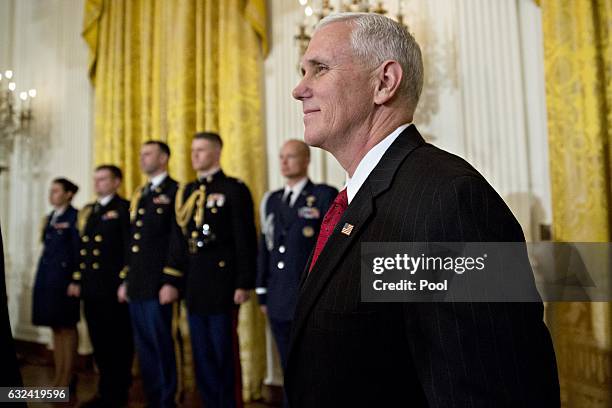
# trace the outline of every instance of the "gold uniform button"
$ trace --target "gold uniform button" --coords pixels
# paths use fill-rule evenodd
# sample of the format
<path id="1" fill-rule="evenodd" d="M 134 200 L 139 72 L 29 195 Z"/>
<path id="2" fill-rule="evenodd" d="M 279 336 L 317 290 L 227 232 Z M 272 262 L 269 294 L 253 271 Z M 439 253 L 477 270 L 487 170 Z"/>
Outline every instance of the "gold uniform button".
<path id="1" fill-rule="evenodd" d="M 211 210 L 211 213 L 216 214 L 217 212 L 217 208 L 213 207 Z"/>
<path id="2" fill-rule="evenodd" d="M 163 214 L 163 208 L 157 208 L 156 210 L 157 214 Z"/>
<path id="3" fill-rule="evenodd" d="M 89 242 L 90 239 L 89 236 L 84 236 L 80 239 L 82 239 L 82 242 L 86 243 Z"/>
<path id="4" fill-rule="evenodd" d="M 138 210 L 138 214 L 142 215 L 145 214 L 145 209 L 143 208 L 139 208 Z"/>
<path id="5" fill-rule="evenodd" d="M 191 233 L 191 237 L 193 238 L 197 238 L 198 236 L 198 232 L 196 231 L 192 231 Z"/>
<path id="6" fill-rule="evenodd" d="M 139 240 L 141 238 L 141 234 L 139 233 L 135 233 L 133 236 L 135 240 Z"/>
<path id="7" fill-rule="evenodd" d="M 278 249 L 279 253 L 281 253 L 281 254 L 285 253 L 286 249 L 285 246 L 281 245 Z"/>
<path id="8" fill-rule="evenodd" d="M 93 263 L 92 265 L 93 269 L 97 270 L 97 268 L 98 270 L 100 266 L 99 263 Z"/>
<path id="9" fill-rule="evenodd" d="M 94 249 L 93 251 L 93 255 L 95 256 L 99 256 L 100 254 L 100 250 L 98 249 Z"/>
<path id="10" fill-rule="evenodd" d="M 278 269 L 282 270 L 283 268 L 284 270 L 285 265 L 283 261 L 279 261 L 277 264 Z"/>
<path id="11" fill-rule="evenodd" d="M 225 267 L 226 264 L 225 261 L 221 260 L 221 262 L 220 260 L 218 264 L 221 268 Z"/>
<path id="12" fill-rule="evenodd" d="M 95 241 L 98 242 L 102 242 L 103 238 L 101 235 L 96 235 L 94 238 Z"/>
<path id="13" fill-rule="evenodd" d="M 136 226 L 138 227 L 142 227 L 143 225 L 143 224 L 142 220 L 137 220 L 136 222 Z"/>
<path id="14" fill-rule="evenodd" d="M 133 245 L 131 249 L 133 253 L 138 253 L 139 251 L 139 246 L 137 245 Z"/>
<path id="15" fill-rule="evenodd" d="M 87 255 L 87 250 L 85 249 L 81 249 L 80 251 L 80 255 L 84 256 Z"/>
<path id="16" fill-rule="evenodd" d="M 86 264 L 84 263 L 80 263 L 80 269 L 84 269 L 86 268 Z"/>

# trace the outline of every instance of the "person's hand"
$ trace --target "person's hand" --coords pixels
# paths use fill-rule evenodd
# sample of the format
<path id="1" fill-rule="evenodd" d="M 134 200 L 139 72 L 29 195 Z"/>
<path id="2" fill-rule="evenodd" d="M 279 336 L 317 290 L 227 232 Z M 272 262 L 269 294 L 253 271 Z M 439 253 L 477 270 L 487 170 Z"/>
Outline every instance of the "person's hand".
<path id="1" fill-rule="evenodd" d="M 267 306 L 265 305 L 260 305 L 260 309 L 263 314 L 267 316 Z"/>
<path id="2" fill-rule="evenodd" d="M 70 283 L 67 289 L 67 296 L 72 297 L 80 297 L 80 284 L 72 283 Z"/>
<path id="3" fill-rule="evenodd" d="M 127 292 L 127 283 L 123 282 L 118 288 L 117 293 L 117 298 L 119 302 L 120 303 L 124 303 L 128 301 Z"/>
<path id="4" fill-rule="evenodd" d="M 234 303 L 238 305 L 244 303 L 249 300 L 250 294 L 248 290 L 238 288 L 238 289 L 235 290 L 234 297 Z"/>
<path id="5" fill-rule="evenodd" d="M 164 284 L 161 288 L 159 292 L 159 303 L 162 305 L 169 304 L 174 302 L 179 299 L 179 294 L 178 289 L 173 286 L 169 284 Z"/>

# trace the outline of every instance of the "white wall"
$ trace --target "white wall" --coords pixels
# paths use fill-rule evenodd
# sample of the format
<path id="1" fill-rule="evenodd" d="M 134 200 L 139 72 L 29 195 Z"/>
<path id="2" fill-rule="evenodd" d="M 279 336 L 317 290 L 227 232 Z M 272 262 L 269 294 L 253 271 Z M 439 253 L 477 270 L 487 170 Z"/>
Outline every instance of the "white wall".
<path id="1" fill-rule="evenodd" d="M 31 326 L 31 294 L 36 265 L 41 249 L 39 241 L 42 216 L 51 209 L 47 202 L 47 192 L 51 178 L 65 176 L 77 183 L 81 189 L 75 199 L 75 205 L 82 206 L 91 196 L 92 90 L 87 77 L 87 49 L 80 35 L 83 16 L 83 0 L 0 0 L 0 70 L 13 69 L 18 89 L 36 88 L 39 92 L 33 103 L 34 122 L 29 132 L 30 142 L 18 138 L 11 153 L 4 148 L 3 154 L 9 157 L 9 171 L 1 176 L 0 200 L 2 207 L 0 214 L 5 244 L 9 309 L 14 335 L 20 339 L 45 342 L 49 339 L 49 331 Z"/>

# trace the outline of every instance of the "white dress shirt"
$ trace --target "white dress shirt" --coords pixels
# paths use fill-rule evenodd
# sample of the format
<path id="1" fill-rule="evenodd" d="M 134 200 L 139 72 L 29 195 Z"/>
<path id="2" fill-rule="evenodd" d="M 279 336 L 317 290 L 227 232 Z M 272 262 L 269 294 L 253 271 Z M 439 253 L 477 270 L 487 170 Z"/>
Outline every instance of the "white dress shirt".
<path id="1" fill-rule="evenodd" d="M 63 215 L 67 208 L 67 206 L 62 206 L 64 207 L 58 207 L 54 208 L 50 222 L 51 225 L 54 225 L 59 217 L 62 215 Z"/>
<path id="2" fill-rule="evenodd" d="M 112 194 L 105 196 L 98 199 L 98 203 L 103 207 L 107 205 L 113 198 L 115 194 Z"/>
<path id="3" fill-rule="evenodd" d="M 287 194 L 292 193 L 291 199 L 289 204 L 292 208 L 298 197 L 307 183 L 308 181 L 308 177 L 305 177 L 296 183 L 291 187 L 287 185 L 285 186 L 282 198 L 283 202 L 286 200 Z"/>
<path id="4" fill-rule="evenodd" d="M 399 127 L 393 132 L 382 140 L 371 149 L 366 154 L 359 163 L 352 177 L 347 177 L 346 185 L 348 202 L 350 204 L 352 200 L 356 195 L 361 187 L 372 171 L 380 161 L 382 157 L 391 145 L 397 138 L 410 124 L 410 122 Z"/>
<path id="5" fill-rule="evenodd" d="M 151 190 L 152 190 L 158 187 L 164 180 L 167 176 L 168 174 L 167 172 L 163 172 L 163 173 L 157 175 L 150 179 L 149 181 L 151 184 Z"/>

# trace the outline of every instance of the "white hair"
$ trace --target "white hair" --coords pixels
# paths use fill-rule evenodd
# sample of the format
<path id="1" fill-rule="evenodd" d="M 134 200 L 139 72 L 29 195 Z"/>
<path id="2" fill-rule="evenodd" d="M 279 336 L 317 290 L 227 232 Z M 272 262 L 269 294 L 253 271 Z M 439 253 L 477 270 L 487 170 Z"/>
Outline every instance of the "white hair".
<path id="1" fill-rule="evenodd" d="M 351 39 L 351 45 L 354 55 L 366 64 L 371 63 L 375 68 L 387 60 L 396 60 L 400 65 L 403 73 L 399 89 L 401 94 L 407 98 L 413 110 L 416 109 L 423 85 L 423 64 L 421 50 L 415 39 L 408 31 L 406 27 L 387 17 L 373 13 L 363 13 L 348 12 L 332 14 L 322 19 L 315 27 L 315 33 L 324 26 L 338 22 L 346 22 L 352 26 Z"/>

